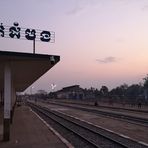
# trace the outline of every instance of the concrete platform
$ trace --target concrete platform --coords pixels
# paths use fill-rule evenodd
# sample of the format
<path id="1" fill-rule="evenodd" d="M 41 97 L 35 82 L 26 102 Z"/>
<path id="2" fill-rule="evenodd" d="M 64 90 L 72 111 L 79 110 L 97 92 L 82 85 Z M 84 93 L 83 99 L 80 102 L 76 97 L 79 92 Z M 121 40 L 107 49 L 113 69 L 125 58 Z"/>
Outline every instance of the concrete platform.
<path id="1" fill-rule="evenodd" d="M 61 141 L 50 129 L 49 131 L 49 127 L 46 126 L 31 110 L 28 106 L 22 105 L 24 106 L 16 107 L 15 109 L 13 121 L 13 123 L 11 126 L 10 137 L 10 141 L 7 142 L 3 142 L 2 140 L 2 136 L 0 136 L 0 148 L 41 148 L 64 148 L 69 147 Z"/>

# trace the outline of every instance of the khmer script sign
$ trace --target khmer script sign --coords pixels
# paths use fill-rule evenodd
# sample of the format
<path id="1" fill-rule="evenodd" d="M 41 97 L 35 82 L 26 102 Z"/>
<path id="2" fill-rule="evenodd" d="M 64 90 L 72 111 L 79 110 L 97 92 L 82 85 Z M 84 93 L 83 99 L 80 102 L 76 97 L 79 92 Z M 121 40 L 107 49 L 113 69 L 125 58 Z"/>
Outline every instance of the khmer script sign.
<path id="1" fill-rule="evenodd" d="M 25 28 L 19 27 L 19 23 L 15 22 L 14 22 L 13 26 L 7 26 L 2 24 L 4 23 L 0 23 L 0 36 L 2 37 L 9 38 L 20 39 L 24 39 L 36 41 L 49 42 L 54 42 L 55 38 L 55 33 L 52 31 L 48 31 L 36 29 Z"/>

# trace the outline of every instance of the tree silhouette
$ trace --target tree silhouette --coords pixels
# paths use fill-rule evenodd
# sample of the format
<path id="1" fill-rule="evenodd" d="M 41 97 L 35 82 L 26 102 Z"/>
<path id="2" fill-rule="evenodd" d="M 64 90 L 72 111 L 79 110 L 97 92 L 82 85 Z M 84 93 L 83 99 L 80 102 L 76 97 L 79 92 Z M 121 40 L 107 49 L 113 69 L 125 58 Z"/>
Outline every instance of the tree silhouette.
<path id="1" fill-rule="evenodd" d="M 144 94 L 145 100 L 148 100 L 148 73 L 147 75 L 144 79 L 143 77 L 144 83 Z"/>
<path id="2" fill-rule="evenodd" d="M 101 94 L 103 97 L 108 96 L 108 93 L 109 91 L 107 86 L 102 86 L 100 90 Z"/>

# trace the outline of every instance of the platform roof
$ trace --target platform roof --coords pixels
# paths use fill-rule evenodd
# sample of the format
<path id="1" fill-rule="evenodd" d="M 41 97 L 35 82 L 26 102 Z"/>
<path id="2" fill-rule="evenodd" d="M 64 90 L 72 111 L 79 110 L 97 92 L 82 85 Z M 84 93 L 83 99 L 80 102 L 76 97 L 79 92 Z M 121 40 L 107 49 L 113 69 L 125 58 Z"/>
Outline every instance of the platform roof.
<path id="1" fill-rule="evenodd" d="M 6 63 L 9 63 L 11 67 L 12 74 L 12 78 L 14 86 L 16 91 L 23 91 L 27 88 L 44 74 L 50 69 L 57 63 L 60 61 L 60 56 L 54 55 L 40 54 L 24 53 L 18 52 L 0 51 L 0 90 L 2 91 L 4 87 L 4 67 Z M 52 60 L 54 56 L 55 62 L 52 61 Z"/>

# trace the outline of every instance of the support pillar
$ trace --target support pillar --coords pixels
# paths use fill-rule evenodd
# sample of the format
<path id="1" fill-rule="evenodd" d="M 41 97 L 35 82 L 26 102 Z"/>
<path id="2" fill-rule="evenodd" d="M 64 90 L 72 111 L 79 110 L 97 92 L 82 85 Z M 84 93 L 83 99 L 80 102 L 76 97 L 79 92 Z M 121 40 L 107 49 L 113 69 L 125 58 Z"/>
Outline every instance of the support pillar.
<path id="1" fill-rule="evenodd" d="M 2 90 L 0 92 L 0 106 L 3 106 L 4 104 L 4 94 Z"/>
<path id="2" fill-rule="evenodd" d="M 0 108 L 2 104 L 2 91 L 0 91 Z"/>
<path id="3" fill-rule="evenodd" d="M 11 93 L 12 91 L 11 104 L 10 118 L 11 120 L 10 121 L 12 125 L 14 112 L 16 99 L 16 94 L 14 86 L 13 81 L 11 81 L 12 83 L 11 87 L 12 85 Z"/>
<path id="4" fill-rule="evenodd" d="M 4 76 L 4 118 L 3 133 L 3 140 L 5 141 L 9 141 L 10 137 L 10 119 L 11 103 L 11 98 L 12 94 L 11 89 L 11 69 L 9 64 L 7 64 L 5 65 Z"/>

